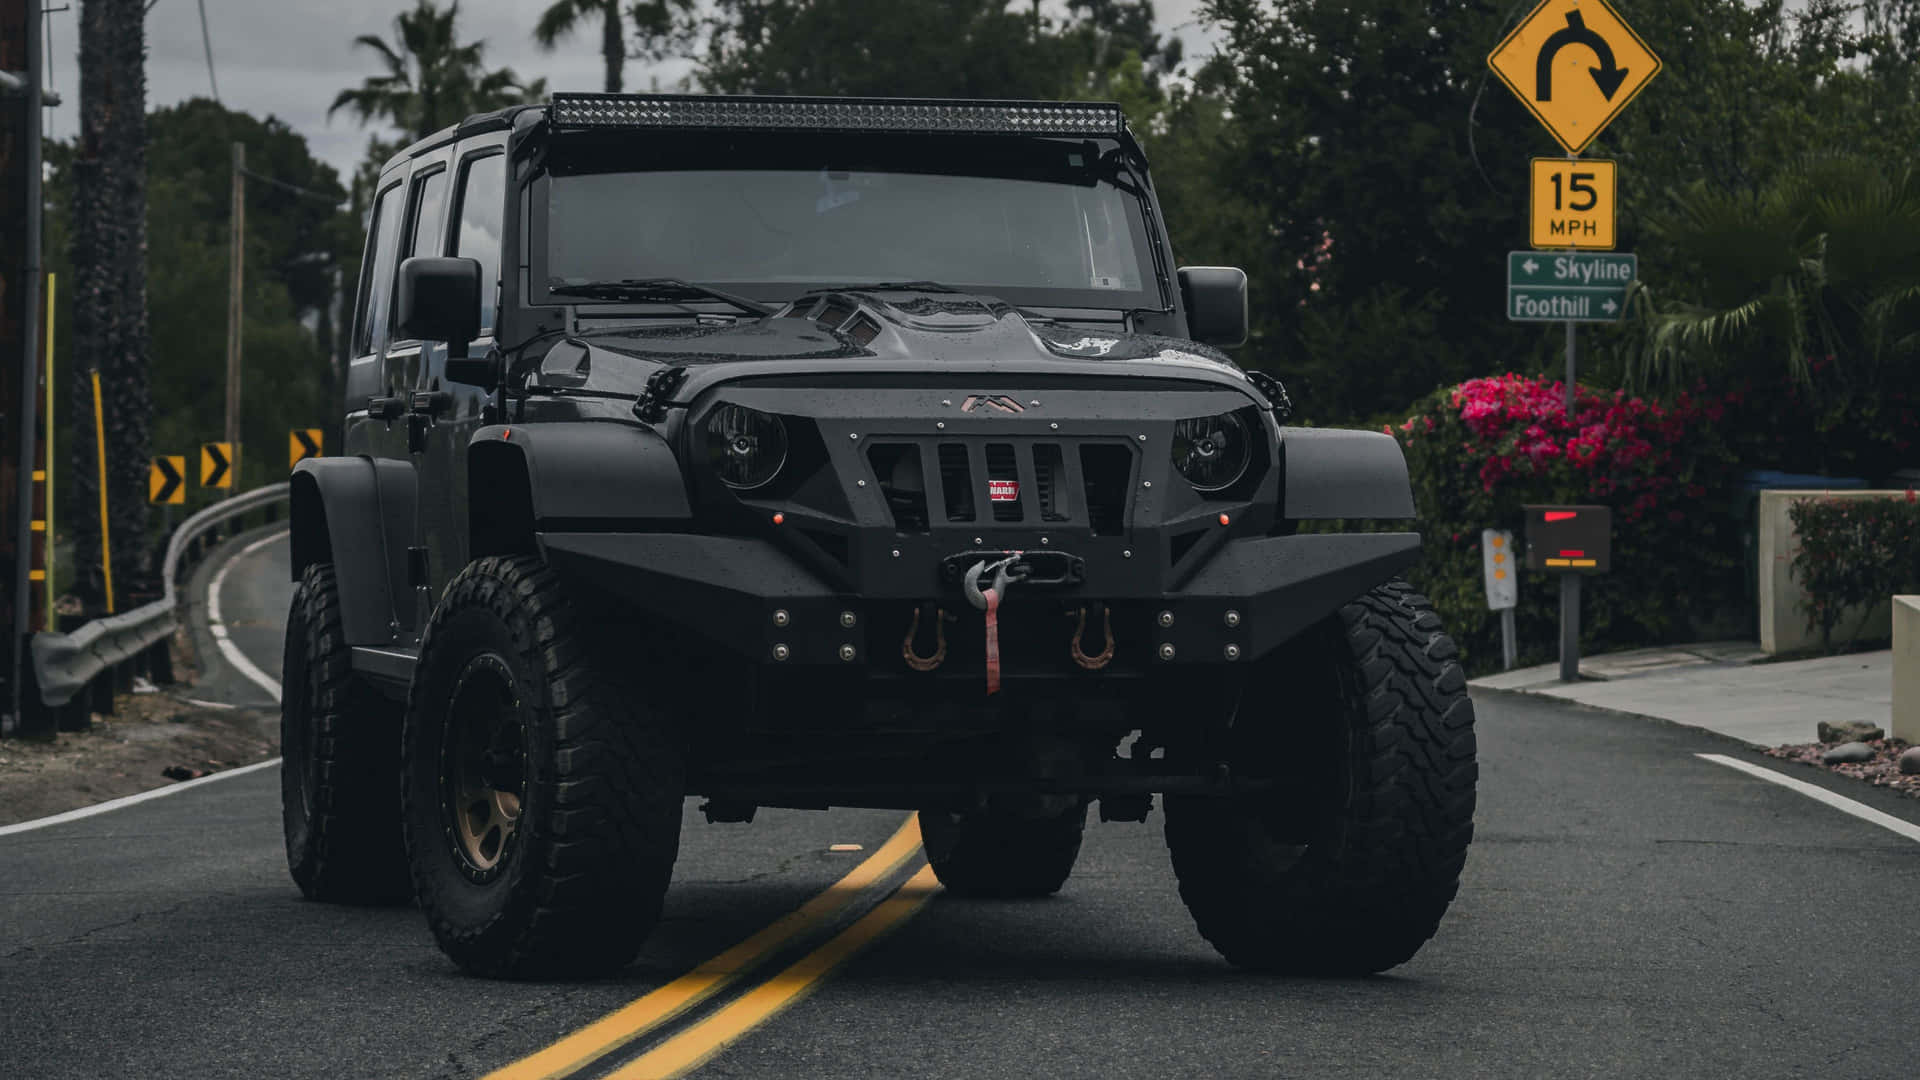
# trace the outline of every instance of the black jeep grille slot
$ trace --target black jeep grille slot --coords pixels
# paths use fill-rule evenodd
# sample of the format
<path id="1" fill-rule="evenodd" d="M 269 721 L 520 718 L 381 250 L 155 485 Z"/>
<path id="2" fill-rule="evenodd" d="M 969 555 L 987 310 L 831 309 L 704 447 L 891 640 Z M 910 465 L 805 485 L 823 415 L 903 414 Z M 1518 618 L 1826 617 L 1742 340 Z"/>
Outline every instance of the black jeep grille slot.
<path id="1" fill-rule="evenodd" d="M 1080 447 L 1080 451 L 1088 518 L 1091 530 L 1095 535 L 1118 535 L 1123 531 L 1133 455 L 1131 449 L 1122 445 L 1087 444 Z"/>
<path id="2" fill-rule="evenodd" d="M 929 528 L 929 516 L 925 478 L 920 448 L 915 444 L 882 443 L 872 445 L 868 451 L 869 462 L 892 515 L 896 531 L 903 533 L 926 533 Z"/>
<path id="3" fill-rule="evenodd" d="M 951 522 L 970 522 L 975 520 L 976 515 L 972 481 L 972 473 L 966 446 L 958 443 L 941 443 L 937 449 L 946 519 Z"/>
<path id="4" fill-rule="evenodd" d="M 1022 502 L 1019 490 L 1019 472 L 1013 445 L 1004 443 L 992 443 L 984 447 L 988 473 L 990 500 L 994 521 L 1019 521 L 1023 519 Z M 993 498 L 995 485 L 1011 485 L 1012 497 Z"/>
<path id="5" fill-rule="evenodd" d="M 1034 457 L 1036 493 L 1041 519 L 1048 522 L 1068 521 L 1071 517 L 1065 499 L 1066 470 L 1062 448 L 1058 444 L 1044 443 L 1034 446 Z"/>

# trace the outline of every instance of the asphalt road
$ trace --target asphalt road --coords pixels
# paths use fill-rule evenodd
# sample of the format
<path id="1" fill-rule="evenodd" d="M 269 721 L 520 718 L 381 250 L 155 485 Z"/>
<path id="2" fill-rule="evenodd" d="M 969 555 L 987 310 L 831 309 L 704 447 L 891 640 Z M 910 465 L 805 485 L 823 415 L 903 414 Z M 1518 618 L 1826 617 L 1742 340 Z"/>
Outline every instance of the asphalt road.
<path id="1" fill-rule="evenodd" d="M 1158 823 L 1091 825 L 1076 876 L 1058 898 L 1021 904 L 934 899 L 795 1004 L 706 1062 L 700 1077 L 1237 1076 L 1714 1076 L 1911 1077 L 1920 1073 L 1920 844 L 1694 754 L 1710 752 L 1773 764 L 1714 734 L 1558 702 L 1487 694 L 1479 699 L 1483 775 L 1477 833 L 1460 896 L 1438 937 L 1408 965 L 1371 980 L 1257 978 L 1228 970 L 1194 930 L 1176 894 Z M 638 963 L 616 979 L 577 985 L 491 983 L 458 975 L 436 950 L 415 910 L 337 908 L 303 902 L 283 867 L 276 770 L 269 769 L 94 817 L 0 839 L 0 1076 L 461 1077 L 502 1067 L 669 981 L 798 907 L 887 840 L 902 814 L 762 812 L 754 825 L 707 825 L 689 802 L 685 841 L 665 922 Z M 269 542 L 234 563 L 223 584 L 221 611 L 233 640 L 264 673 L 277 677 L 287 547 Z M 1908 821 L 1920 821 L 1915 803 L 1792 771 Z M 226 672 L 192 692 L 245 694 L 251 684 Z"/>

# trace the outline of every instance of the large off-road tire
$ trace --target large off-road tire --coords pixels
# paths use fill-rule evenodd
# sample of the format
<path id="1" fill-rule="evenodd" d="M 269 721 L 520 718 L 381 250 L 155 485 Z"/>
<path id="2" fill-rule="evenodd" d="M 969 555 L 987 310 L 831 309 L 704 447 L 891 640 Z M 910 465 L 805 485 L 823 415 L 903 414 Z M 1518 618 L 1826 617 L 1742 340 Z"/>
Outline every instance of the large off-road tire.
<path id="1" fill-rule="evenodd" d="M 949 892 L 964 897 L 1011 899 L 1048 896 L 1059 891 L 1069 877 L 1081 847 L 1087 811 L 1084 802 L 1056 816 L 1036 818 L 986 810 L 961 814 L 922 810 L 919 815 L 923 844 L 936 877 Z"/>
<path id="2" fill-rule="evenodd" d="M 285 634 L 281 720 L 283 828 L 290 872 L 303 894 L 313 900 L 355 903 L 396 903 L 411 896 L 401 836 L 399 805 L 401 708 L 382 698 L 354 675 L 341 624 L 338 591 L 332 564 L 309 565 L 294 592 Z"/>
<path id="3" fill-rule="evenodd" d="M 454 577 L 429 622 L 412 685 L 403 738 L 405 839 L 415 893 L 441 949 L 465 971 L 491 977 L 581 977 L 608 973 L 630 962 L 657 921 L 678 848 L 684 779 L 676 732 L 629 673 L 646 658 L 603 656 L 609 635 L 585 621 L 553 572 L 532 556 L 480 558 Z"/>
<path id="4" fill-rule="evenodd" d="M 1427 599 L 1397 581 L 1363 595 L 1271 659 L 1251 682 L 1239 708 L 1229 749 L 1235 776 L 1279 780 L 1273 794 L 1238 799 L 1168 798 L 1166 832 L 1182 896 L 1204 936 L 1237 967 L 1313 974 L 1368 974 L 1404 963 L 1432 936 L 1457 889 L 1472 834 L 1477 774 L 1474 716 L 1456 650 Z"/>

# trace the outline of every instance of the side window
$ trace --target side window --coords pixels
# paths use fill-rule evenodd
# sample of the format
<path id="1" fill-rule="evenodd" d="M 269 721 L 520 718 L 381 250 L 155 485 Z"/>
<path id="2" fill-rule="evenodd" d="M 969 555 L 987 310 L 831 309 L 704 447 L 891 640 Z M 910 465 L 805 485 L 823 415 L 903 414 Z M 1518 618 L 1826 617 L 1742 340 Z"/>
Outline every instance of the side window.
<path id="1" fill-rule="evenodd" d="M 448 176 L 443 168 L 416 181 L 413 212 L 410 225 L 406 257 L 439 255 Z"/>
<path id="2" fill-rule="evenodd" d="M 384 348 L 386 341 L 386 327 L 393 284 L 400 216 L 398 206 L 401 187 L 397 184 L 382 192 L 376 199 L 363 268 L 357 306 L 359 315 L 354 334 L 354 356 L 367 356 Z"/>
<path id="3" fill-rule="evenodd" d="M 505 184 L 505 155 L 498 153 L 469 159 L 462 168 L 459 222 L 450 254 L 475 259 L 481 264 L 481 336 L 493 333 L 501 266 L 503 205 Z"/>
<path id="4" fill-rule="evenodd" d="M 413 186 L 412 211 L 409 217 L 401 260 L 417 256 L 431 256 L 439 253 L 448 174 L 442 169 L 428 175 L 416 178 Z M 389 295 L 397 295 L 397 281 L 389 281 Z"/>

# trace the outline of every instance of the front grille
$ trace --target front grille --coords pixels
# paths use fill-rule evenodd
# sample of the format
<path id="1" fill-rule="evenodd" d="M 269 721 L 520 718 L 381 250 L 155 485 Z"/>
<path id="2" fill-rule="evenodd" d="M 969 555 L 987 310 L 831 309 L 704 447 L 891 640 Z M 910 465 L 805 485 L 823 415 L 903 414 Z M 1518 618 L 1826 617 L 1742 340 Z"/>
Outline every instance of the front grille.
<path id="1" fill-rule="evenodd" d="M 990 443 L 985 449 L 990 495 L 989 501 L 995 521 L 1013 522 L 1022 520 L 1022 500 L 1019 490 L 1019 473 L 1013 445 L 1006 443 Z M 1000 485 L 1009 485 L 1014 495 L 1011 499 L 1000 498 L 994 488 Z"/>
<path id="2" fill-rule="evenodd" d="M 958 443 L 941 443 L 938 451 L 946 517 L 949 522 L 973 522 L 975 515 L 971 467 L 966 446 Z"/>
<path id="3" fill-rule="evenodd" d="M 923 533 L 942 525 L 971 525 L 985 518 L 997 523 L 1078 524 L 1096 535 L 1120 535 L 1125 529 L 1135 450 L 1123 442 L 1068 444 L 1050 440 L 944 441 L 893 439 L 871 443 L 865 453 L 898 533 Z M 929 484 L 937 478 L 940 490 L 935 494 Z"/>

